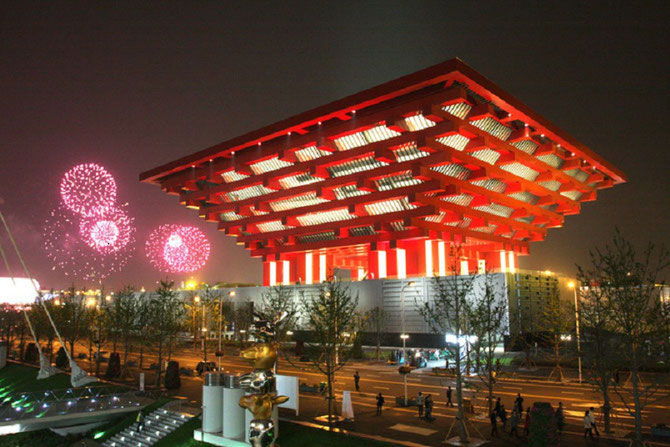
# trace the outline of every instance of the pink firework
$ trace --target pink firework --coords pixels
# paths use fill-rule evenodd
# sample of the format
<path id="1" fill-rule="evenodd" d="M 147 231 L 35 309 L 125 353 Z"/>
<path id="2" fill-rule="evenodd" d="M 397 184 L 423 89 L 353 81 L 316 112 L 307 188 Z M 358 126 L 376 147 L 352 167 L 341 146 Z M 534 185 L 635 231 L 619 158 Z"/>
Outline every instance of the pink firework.
<path id="1" fill-rule="evenodd" d="M 160 271 L 177 273 L 184 272 L 190 272 L 198 270 L 204 266 L 208 259 L 210 251 L 210 244 L 202 232 L 194 227 L 168 224 L 160 226 L 150 234 L 145 246 L 147 255 L 151 264 Z"/>
<path id="2" fill-rule="evenodd" d="M 92 163 L 78 165 L 69 170 L 62 178 L 60 186 L 60 191 L 62 200 L 66 207 L 72 211 L 85 217 L 90 217 L 104 212 L 109 208 L 113 206 L 116 200 L 116 184 L 114 179 L 102 166 Z"/>
<path id="3" fill-rule="evenodd" d="M 52 211 L 50 215 L 46 220 L 43 227 L 44 245 L 46 256 L 53 262 L 53 270 L 61 271 L 65 275 L 87 281 L 103 279 L 123 269 L 135 251 L 132 237 L 126 245 L 114 251 L 102 253 L 84 242 L 80 234 L 81 228 L 80 217 L 61 205 Z"/>
<path id="4" fill-rule="evenodd" d="M 115 252 L 123 248 L 133 240 L 133 236 L 135 229 L 133 225 L 133 221 L 121 207 L 111 207 L 90 217 L 85 217 L 80 221 L 79 230 L 80 238 L 90 247 L 103 254 Z"/>

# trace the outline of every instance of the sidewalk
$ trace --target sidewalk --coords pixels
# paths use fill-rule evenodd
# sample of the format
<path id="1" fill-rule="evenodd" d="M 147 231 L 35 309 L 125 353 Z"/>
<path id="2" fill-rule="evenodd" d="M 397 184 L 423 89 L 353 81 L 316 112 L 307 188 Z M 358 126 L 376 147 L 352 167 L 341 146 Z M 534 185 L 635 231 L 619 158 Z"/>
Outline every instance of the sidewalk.
<path id="1" fill-rule="evenodd" d="M 334 429 L 355 436 L 389 443 L 389 445 L 395 445 L 411 447 L 432 447 L 445 446 L 444 441 L 448 431 L 453 426 L 450 437 L 458 436 L 458 427 L 454 424 L 455 417 L 437 416 L 433 423 L 419 418 L 416 408 L 406 408 L 385 407 L 382 416 L 375 416 L 376 410 L 373 404 L 367 405 L 356 404 L 355 420 L 351 421 L 344 421 L 337 424 Z M 490 438 L 490 426 L 488 420 L 473 419 L 469 429 L 471 437 L 483 439 L 488 443 L 484 445 L 501 446 L 517 445 L 522 446 L 527 445 L 527 437 L 512 438 L 498 426 L 500 434 L 494 438 Z M 571 446 L 593 446 L 597 444 L 590 440 L 583 438 L 583 431 L 577 425 L 568 425 L 562 436 L 562 444 Z M 282 411 L 282 418 L 300 424 L 325 429 L 329 428 L 322 423 L 317 422 L 311 417 L 313 408 L 301 410 L 302 414 L 298 417 L 291 413 Z M 628 445 L 629 439 L 609 437 L 602 435 L 597 445 L 618 446 Z M 651 445 L 666 446 L 670 444 L 654 441 Z M 523 428 L 519 431 L 523 434 Z"/>

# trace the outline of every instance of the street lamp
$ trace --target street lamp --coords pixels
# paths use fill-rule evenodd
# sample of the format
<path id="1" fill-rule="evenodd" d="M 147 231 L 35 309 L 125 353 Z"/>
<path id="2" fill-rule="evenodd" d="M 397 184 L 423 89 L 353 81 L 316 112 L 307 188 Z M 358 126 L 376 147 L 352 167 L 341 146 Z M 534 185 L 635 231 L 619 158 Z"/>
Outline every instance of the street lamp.
<path id="1" fill-rule="evenodd" d="M 567 284 L 569 288 L 573 289 L 574 293 L 575 318 L 576 330 L 576 335 L 578 355 L 578 361 L 579 381 L 581 384 L 582 380 L 582 370 L 581 351 L 580 342 L 579 309 L 579 305 L 577 293 L 577 288 L 575 283 L 571 281 Z"/>
<path id="2" fill-rule="evenodd" d="M 400 292 L 401 298 L 401 312 L 402 328 L 402 332 L 401 337 L 403 345 L 403 363 L 407 363 L 406 346 L 406 341 L 408 337 L 405 330 L 405 315 L 404 294 L 405 288 L 410 287 L 415 285 L 415 281 L 410 281 L 403 285 Z M 404 405 L 407 406 L 407 374 L 403 374 L 404 390 Z"/>

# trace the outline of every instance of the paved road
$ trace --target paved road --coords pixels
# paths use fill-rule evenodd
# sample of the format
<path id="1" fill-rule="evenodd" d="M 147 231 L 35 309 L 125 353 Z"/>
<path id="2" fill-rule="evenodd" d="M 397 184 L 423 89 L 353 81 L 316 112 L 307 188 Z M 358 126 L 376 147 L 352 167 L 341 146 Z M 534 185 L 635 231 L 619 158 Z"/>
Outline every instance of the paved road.
<path id="1" fill-rule="evenodd" d="M 361 376 L 361 392 L 352 392 L 352 399 L 357 421 L 341 425 L 346 429 L 399 439 L 410 440 L 425 445 L 440 445 L 454 419 L 455 409 L 447 407 L 445 390 L 448 385 L 454 386 L 453 379 L 435 376 L 428 370 L 416 370 L 407 379 L 408 396 L 416 396 L 419 391 L 424 394 L 432 394 L 435 402 L 434 416 L 438 419 L 432 423 L 425 422 L 417 417 L 415 408 L 394 407 L 395 397 L 403 395 L 403 381 L 395 366 L 377 363 L 366 362 L 347 365 L 337 373 L 335 387 L 337 400 L 341 402 L 342 390 L 354 390 L 353 373 L 358 370 Z M 581 431 L 582 418 L 586 409 L 592 406 L 597 408 L 602 404 L 597 393 L 590 386 L 575 384 L 562 384 L 524 378 L 500 380 L 496 387 L 495 396 L 500 398 L 509 411 L 518 393 L 522 393 L 525 408 L 537 401 L 550 402 L 555 408 L 561 401 L 565 409 L 568 437 L 573 436 L 573 441 L 582 442 Z M 670 421 L 670 389 L 664 387 L 659 396 L 659 401 L 649 405 L 643 413 L 646 432 L 653 423 Z M 314 418 L 326 414 L 326 404 L 322 396 L 302 392 L 300 405 L 301 411 L 299 419 L 314 422 Z M 473 435 L 478 429 L 486 438 L 490 429 L 487 420 L 482 417 L 487 412 L 486 392 L 483 388 L 475 397 L 475 409 L 478 414 L 473 417 Z M 281 358 L 277 369 L 280 374 L 298 375 L 301 382 L 315 384 L 323 380 L 323 376 L 313 370 L 297 368 Z M 182 387 L 177 394 L 186 397 L 196 405 L 201 402 L 202 379 L 198 377 L 182 377 Z M 633 428 L 633 419 L 627 412 L 620 400 L 615 398 L 613 420 L 618 434 L 622 436 Z M 238 356 L 228 355 L 223 358 L 223 368 L 239 373 L 249 371 L 250 365 Z M 181 367 L 194 368 L 201 359 L 201 353 L 183 350 L 172 358 L 178 360 Z M 385 397 L 388 408 L 383 417 L 375 419 L 375 396 L 381 392 Z M 155 354 L 145 354 L 145 366 L 157 360 Z M 475 392 L 469 388 L 464 394 L 466 398 L 472 398 Z M 515 443 L 503 435 L 498 443 Z M 470 384 L 481 386 L 477 379 L 471 379 Z M 426 429 L 420 434 L 416 434 L 416 427 Z M 212 354 L 208 360 L 217 361 Z"/>

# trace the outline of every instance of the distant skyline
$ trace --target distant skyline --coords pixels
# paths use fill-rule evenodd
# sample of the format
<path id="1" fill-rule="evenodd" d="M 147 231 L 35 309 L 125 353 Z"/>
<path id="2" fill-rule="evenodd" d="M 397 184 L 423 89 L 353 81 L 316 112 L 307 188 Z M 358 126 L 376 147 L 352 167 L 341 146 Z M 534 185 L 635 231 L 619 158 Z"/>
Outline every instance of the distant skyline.
<path id="1" fill-rule="evenodd" d="M 137 225 L 137 251 L 127 268 L 104 282 L 111 289 L 128 283 L 152 288 L 156 280 L 169 277 L 179 281 L 192 276 L 202 281 L 261 282 L 261 263 L 227 237 L 156 187 L 139 183 L 139 173 L 243 133 L 456 56 L 627 173 L 628 183 L 600 192 L 597 202 L 583 204 L 581 215 L 566 217 L 564 228 L 549 230 L 546 241 L 531 244 L 531 255 L 520 258 L 520 267 L 574 274 L 574 263 L 588 263 L 588 249 L 609 242 L 616 226 L 640 248 L 648 239 L 670 247 L 670 188 L 667 181 L 670 158 L 665 123 L 668 95 L 668 17 L 663 4 L 607 6 L 585 3 L 530 4 L 521 8 L 498 2 L 446 6 L 444 2 L 333 3 L 327 8 L 312 2 L 255 3 L 243 4 L 175 2 L 136 6 L 95 4 L 77 8 L 70 3 L 3 3 L 0 7 L 0 117 L 0 208 L 8 218 L 32 272 L 43 287 L 65 287 L 72 281 L 52 269 L 42 247 L 41 225 L 59 201 L 58 186 L 63 173 L 76 164 L 93 161 L 106 167 L 117 180 L 118 195 Z M 193 275 L 165 275 L 154 270 L 145 257 L 143 244 L 150 231 L 162 224 L 196 225 L 211 241 L 211 259 L 202 271 Z M 19 262 L 12 256 L 13 273 L 20 272 Z M 2 234 L 0 241 L 6 249 L 9 243 Z M 8 273 L 0 265 L 0 277 Z"/>

